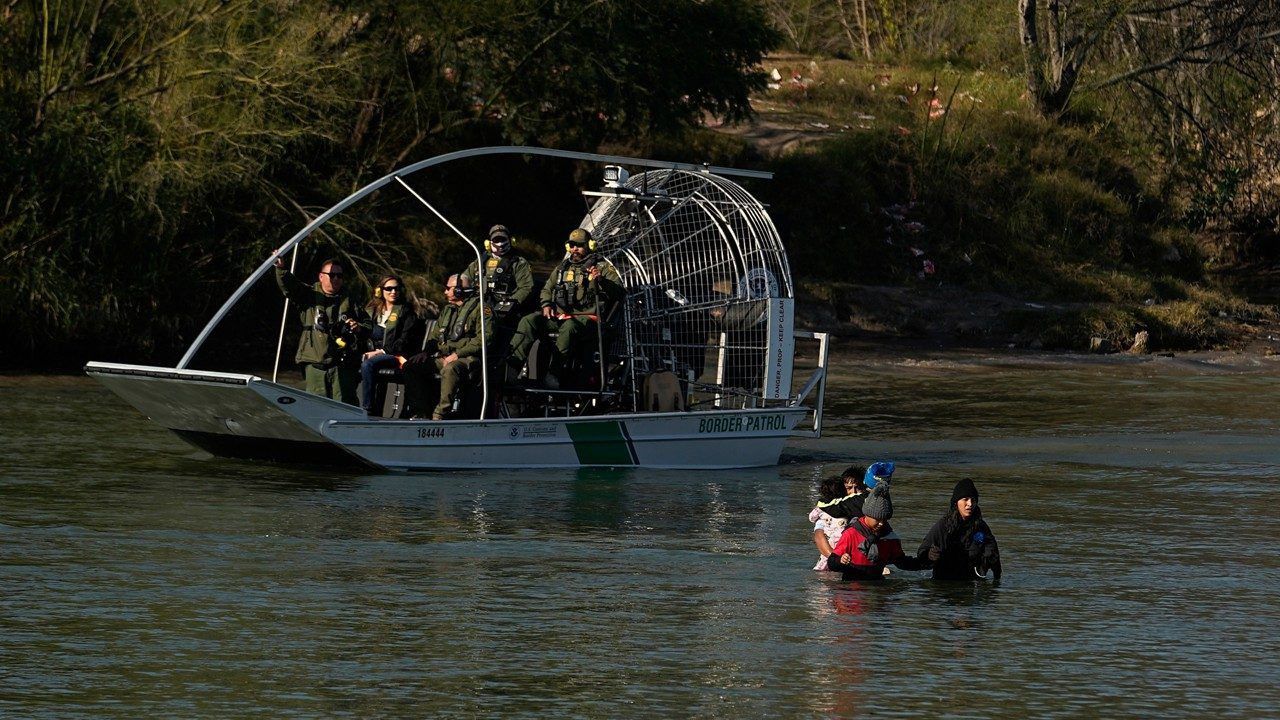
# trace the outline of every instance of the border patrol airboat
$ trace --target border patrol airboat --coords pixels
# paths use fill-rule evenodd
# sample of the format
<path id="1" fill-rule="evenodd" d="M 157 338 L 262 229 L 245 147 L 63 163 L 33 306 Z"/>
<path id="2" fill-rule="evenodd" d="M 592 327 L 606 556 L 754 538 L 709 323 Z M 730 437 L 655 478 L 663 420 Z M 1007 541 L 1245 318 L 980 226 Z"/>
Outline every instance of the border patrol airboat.
<path id="1" fill-rule="evenodd" d="M 409 165 L 365 186 L 326 211 L 273 252 L 224 303 L 173 368 L 90 362 L 85 371 L 154 421 L 186 441 L 217 456 L 317 463 L 350 461 L 390 470 L 534 467 L 623 466 L 700 469 L 775 465 L 789 436 L 820 437 L 829 340 L 828 334 L 794 329 L 794 288 L 782 242 L 765 207 L 731 177 L 770 178 L 771 173 L 532 147 L 488 147 L 450 153 Z M 618 268 L 625 290 L 597 350 L 599 381 L 582 390 L 512 385 L 499 373 L 481 373 L 478 418 L 441 421 L 371 418 L 361 409 L 256 376 L 191 368 L 198 350 L 235 304 L 285 255 L 338 214 L 381 188 L 397 185 L 446 224 L 481 259 L 481 249 L 406 181 L 412 174 L 449 162 L 486 155 L 544 156 L 604 165 L 602 189 L 583 191 L 590 207 L 580 224 L 595 236 L 598 252 Z M 814 344 L 812 370 L 803 383 L 794 383 L 797 339 Z M 479 291 L 482 304 L 487 289 L 481 281 Z"/>

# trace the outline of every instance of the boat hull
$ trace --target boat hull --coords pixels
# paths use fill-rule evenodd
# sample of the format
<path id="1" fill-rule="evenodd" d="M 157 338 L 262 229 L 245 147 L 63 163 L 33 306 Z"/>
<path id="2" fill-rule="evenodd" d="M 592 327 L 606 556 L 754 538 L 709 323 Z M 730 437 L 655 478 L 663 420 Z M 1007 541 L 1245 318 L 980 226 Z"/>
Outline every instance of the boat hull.
<path id="1" fill-rule="evenodd" d="M 720 469 L 775 465 L 791 431 L 808 412 L 803 408 L 633 414 L 568 418 L 506 419 L 459 421 L 333 421 L 323 429 L 326 437 L 370 463 L 389 468 L 409 470 L 426 469 L 604 466 L 617 467 L 635 466 L 681 469 Z"/>
<path id="2" fill-rule="evenodd" d="M 91 362 L 85 371 L 144 414 L 192 445 L 218 456 L 330 465 L 359 464 L 398 470 L 592 466 L 715 469 L 776 465 L 786 440 L 809 411 L 804 407 L 627 414 L 590 417 L 427 421 L 369 419 L 357 408 L 249 375 Z"/>

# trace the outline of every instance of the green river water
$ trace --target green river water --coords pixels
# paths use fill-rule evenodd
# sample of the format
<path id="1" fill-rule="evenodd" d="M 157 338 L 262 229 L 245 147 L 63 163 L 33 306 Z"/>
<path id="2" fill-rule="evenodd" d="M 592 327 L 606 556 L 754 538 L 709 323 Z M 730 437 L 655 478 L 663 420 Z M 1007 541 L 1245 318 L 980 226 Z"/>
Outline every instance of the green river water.
<path id="1" fill-rule="evenodd" d="M 1280 715 L 1280 405 L 1280 362 L 1267 359 L 1011 357 L 953 354 L 908 359 L 843 357 L 834 363 L 825 438 L 792 442 L 779 466 L 741 471 L 557 470 L 404 474 L 346 473 L 213 459 L 188 447 L 86 378 L 3 377 L 0 385 L 0 716 L 18 718 L 253 717 L 1135 717 Z M 820 476 L 875 459 L 896 460 L 893 524 L 910 550 L 944 510 L 956 479 L 973 477 L 1005 560 L 1002 582 L 946 584 L 906 571 L 871 586 L 818 577 L 807 515 Z"/>

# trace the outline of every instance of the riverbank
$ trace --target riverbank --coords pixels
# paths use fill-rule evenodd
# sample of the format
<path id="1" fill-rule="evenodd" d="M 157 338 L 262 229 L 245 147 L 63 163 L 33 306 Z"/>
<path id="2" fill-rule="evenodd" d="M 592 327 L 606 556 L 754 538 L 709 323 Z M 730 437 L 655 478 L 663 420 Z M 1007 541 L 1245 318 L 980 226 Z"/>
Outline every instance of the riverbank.
<path id="1" fill-rule="evenodd" d="M 847 284 L 810 283 L 801 286 L 797 310 L 797 326 L 830 332 L 838 338 L 837 349 L 880 345 L 892 353 L 909 353 L 916 350 L 940 351 L 974 349 L 999 351 L 1108 354 L 1123 353 L 1143 354 L 1162 353 L 1267 357 L 1280 354 L 1280 323 L 1273 317 L 1214 317 L 1214 334 L 1222 340 L 1206 347 L 1187 344 L 1186 338 L 1155 334 L 1143 327 L 1128 337 L 1096 320 L 1124 312 L 1106 304 L 1032 301 L 992 292 L 977 292 L 954 286 L 866 286 Z M 1145 341 L 1137 335 L 1146 332 Z"/>
<path id="2" fill-rule="evenodd" d="M 1275 351 L 1278 323 L 1273 282 L 1276 264 L 1267 260 L 1265 229 L 1254 237 L 1196 216 L 1194 191 L 1170 180 L 1177 173 L 1144 148 L 1149 139 L 1097 108 L 1085 107 L 1062 123 L 1039 118 L 1024 97 L 1025 80 L 1007 71 L 902 65 L 892 66 L 797 56 L 775 56 L 762 65 L 774 82 L 751 98 L 756 117 L 737 126 L 707 123 L 718 140 L 704 142 L 729 161 L 754 160 L 776 173 L 766 197 L 789 249 L 798 286 L 799 312 L 807 324 L 847 336 L 856 335 L 940 347 L 1000 347 L 1087 352 Z"/>

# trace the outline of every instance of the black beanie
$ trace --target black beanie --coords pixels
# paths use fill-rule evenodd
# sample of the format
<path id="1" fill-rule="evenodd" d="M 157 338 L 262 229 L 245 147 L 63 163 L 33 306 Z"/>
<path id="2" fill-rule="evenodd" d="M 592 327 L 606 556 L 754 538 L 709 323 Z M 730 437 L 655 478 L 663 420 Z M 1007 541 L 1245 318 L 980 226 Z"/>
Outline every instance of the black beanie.
<path id="1" fill-rule="evenodd" d="M 953 490 L 950 503 L 952 510 L 958 501 L 963 498 L 972 498 L 976 503 L 978 500 L 978 491 L 972 480 L 968 478 L 964 478 L 956 484 Z"/>
<path id="2" fill-rule="evenodd" d="M 862 512 L 865 516 L 882 521 L 887 521 L 893 516 L 893 510 L 888 483 L 880 483 L 875 486 L 863 504 Z"/>

